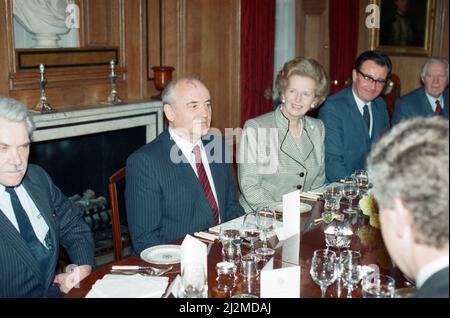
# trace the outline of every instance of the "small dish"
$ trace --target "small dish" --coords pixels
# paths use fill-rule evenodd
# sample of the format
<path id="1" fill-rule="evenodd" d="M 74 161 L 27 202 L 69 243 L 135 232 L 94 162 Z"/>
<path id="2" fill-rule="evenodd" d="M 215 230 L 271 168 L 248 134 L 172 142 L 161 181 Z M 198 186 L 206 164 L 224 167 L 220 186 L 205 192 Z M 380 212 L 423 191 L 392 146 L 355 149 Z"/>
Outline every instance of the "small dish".
<path id="1" fill-rule="evenodd" d="M 180 263 L 181 259 L 181 250 L 179 245 L 157 245 L 159 246 L 154 246 L 146 249 L 142 251 L 140 255 L 141 259 L 149 263 L 164 265 L 175 264 Z"/>

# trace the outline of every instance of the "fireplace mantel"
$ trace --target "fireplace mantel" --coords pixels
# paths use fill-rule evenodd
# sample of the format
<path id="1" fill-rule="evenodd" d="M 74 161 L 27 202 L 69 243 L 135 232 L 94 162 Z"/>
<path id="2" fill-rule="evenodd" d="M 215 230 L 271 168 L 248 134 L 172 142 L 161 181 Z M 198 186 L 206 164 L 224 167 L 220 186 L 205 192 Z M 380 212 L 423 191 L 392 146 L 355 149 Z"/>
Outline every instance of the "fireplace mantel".
<path id="1" fill-rule="evenodd" d="M 32 114 L 36 125 L 36 129 L 32 137 L 33 142 L 53 140 L 85 135 L 130 128 L 141 126 L 146 126 L 146 141 L 148 142 L 152 140 L 163 131 L 163 118 L 162 101 L 144 101 L 130 102 L 119 105 L 99 105 L 88 107 L 71 107 L 60 109 L 56 113 L 42 114 Z"/>

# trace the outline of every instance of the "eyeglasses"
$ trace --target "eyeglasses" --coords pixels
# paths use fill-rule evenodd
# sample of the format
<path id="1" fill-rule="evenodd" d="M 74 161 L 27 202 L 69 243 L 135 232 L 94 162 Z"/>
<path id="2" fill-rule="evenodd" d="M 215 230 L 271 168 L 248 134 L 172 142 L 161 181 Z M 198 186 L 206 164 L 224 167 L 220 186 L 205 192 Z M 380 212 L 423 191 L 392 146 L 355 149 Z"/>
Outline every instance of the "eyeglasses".
<path id="1" fill-rule="evenodd" d="M 362 76 L 365 81 L 371 84 L 374 83 L 378 85 L 383 85 L 383 86 L 387 84 L 388 82 L 388 80 L 379 80 L 375 79 L 369 75 L 363 73 L 359 70 L 356 71 Z"/>

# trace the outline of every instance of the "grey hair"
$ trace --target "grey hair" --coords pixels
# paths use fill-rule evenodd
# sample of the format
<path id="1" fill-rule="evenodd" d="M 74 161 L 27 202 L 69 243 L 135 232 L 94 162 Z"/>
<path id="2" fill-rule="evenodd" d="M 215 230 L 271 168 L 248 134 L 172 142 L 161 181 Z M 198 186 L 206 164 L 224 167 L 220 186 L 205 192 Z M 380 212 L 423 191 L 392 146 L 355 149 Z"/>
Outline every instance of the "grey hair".
<path id="1" fill-rule="evenodd" d="M 439 249 L 445 247 L 449 240 L 449 121 L 441 118 L 418 118 L 407 120 L 397 125 L 375 145 L 368 157 L 368 169 L 373 185 L 374 195 L 382 207 L 393 208 L 393 199 L 398 198 L 412 215 L 414 238 L 417 243 L 428 245 Z"/>
<path id="2" fill-rule="evenodd" d="M 429 65 L 435 63 L 439 63 L 443 64 L 446 68 L 447 72 L 447 79 L 449 76 L 449 63 L 447 59 L 442 57 L 431 57 L 427 59 L 422 66 L 421 71 L 421 78 L 423 78 L 425 76 Z"/>
<path id="3" fill-rule="evenodd" d="M 0 118 L 4 118 L 8 121 L 17 122 L 25 122 L 29 135 L 31 135 L 35 129 L 35 125 L 33 120 L 28 111 L 26 106 L 20 102 L 10 98 L 0 96 Z"/>
<path id="4" fill-rule="evenodd" d="M 173 80 L 166 86 L 161 94 L 161 97 L 163 105 L 167 104 L 173 106 L 176 100 L 175 88 L 178 83 L 182 81 L 193 81 L 197 82 L 201 84 L 206 88 L 206 85 L 198 78 L 194 76 L 189 76 L 191 77 L 185 77 L 174 80 Z"/>

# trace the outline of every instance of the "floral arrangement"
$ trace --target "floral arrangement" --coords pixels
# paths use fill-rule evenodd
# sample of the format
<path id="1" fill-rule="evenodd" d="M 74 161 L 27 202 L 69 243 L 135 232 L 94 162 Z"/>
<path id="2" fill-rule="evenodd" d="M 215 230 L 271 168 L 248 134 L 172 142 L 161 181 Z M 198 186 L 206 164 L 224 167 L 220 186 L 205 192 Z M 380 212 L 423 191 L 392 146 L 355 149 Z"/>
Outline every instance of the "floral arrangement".
<path id="1" fill-rule="evenodd" d="M 369 193 L 361 198 L 359 202 L 359 206 L 363 214 L 368 216 L 370 217 L 369 222 L 370 225 L 374 227 L 379 229 L 380 227 L 379 216 L 379 209 L 378 204 L 372 192 L 369 191 Z"/>

